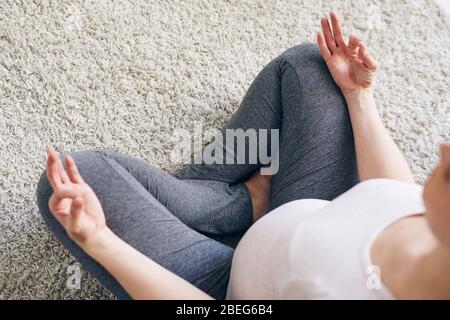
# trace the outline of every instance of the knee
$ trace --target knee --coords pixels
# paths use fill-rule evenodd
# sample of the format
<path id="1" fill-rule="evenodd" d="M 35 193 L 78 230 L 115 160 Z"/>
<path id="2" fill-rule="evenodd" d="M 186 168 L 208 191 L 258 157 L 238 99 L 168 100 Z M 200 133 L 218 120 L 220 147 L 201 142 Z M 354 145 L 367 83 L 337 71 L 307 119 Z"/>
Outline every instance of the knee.
<path id="1" fill-rule="evenodd" d="M 288 49 L 281 54 L 282 60 L 290 62 L 302 61 L 303 60 L 314 59 L 321 58 L 320 50 L 316 44 L 310 43 L 305 43 L 307 44 L 302 44 L 294 46 Z"/>
<path id="2" fill-rule="evenodd" d="M 82 169 L 82 167 L 87 166 L 85 165 L 91 164 L 95 165 L 102 156 L 103 155 L 108 155 L 113 154 L 113 151 L 108 150 L 104 149 L 90 149 L 86 150 L 78 151 L 66 153 L 62 153 L 61 156 L 62 161 L 65 162 L 63 160 L 64 156 L 69 155 L 74 159 L 77 165 L 78 169 Z"/>
<path id="3" fill-rule="evenodd" d="M 340 91 L 337 87 L 320 52 L 320 50 L 316 44 L 303 44 L 292 47 L 281 54 L 279 69 L 280 75 L 297 80 L 300 86 L 300 90 L 306 93 L 310 93 L 312 92 L 322 94 L 324 90 L 340 95 Z M 316 90 L 320 89 L 320 93 Z"/>
<path id="4" fill-rule="evenodd" d="M 280 55 L 281 68 L 286 67 L 286 65 L 290 65 L 295 69 L 310 68 L 312 67 L 321 69 L 326 70 L 324 61 L 322 57 L 319 49 L 317 45 L 312 43 L 304 44 L 297 45 L 288 49 Z"/>

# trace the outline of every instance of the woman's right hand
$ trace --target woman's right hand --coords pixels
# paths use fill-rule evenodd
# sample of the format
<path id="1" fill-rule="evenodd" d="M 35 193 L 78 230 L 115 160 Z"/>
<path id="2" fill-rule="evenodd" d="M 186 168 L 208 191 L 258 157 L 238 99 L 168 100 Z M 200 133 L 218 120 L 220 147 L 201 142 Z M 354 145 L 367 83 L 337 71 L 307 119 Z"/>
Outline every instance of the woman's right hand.
<path id="1" fill-rule="evenodd" d="M 78 171 L 73 158 L 69 156 L 64 157 L 67 168 L 66 172 L 60 159 L 53 149 L 49 148 L 48 155 L 46 172 L 50 183 L 53 189 L 53 193 L 49 200 L 49 209 L 64 228 L 68 234 L 76 243 L 82 247 L 94 242 L 97 237 L 105 231 L 110 230 L 106 227 L 105 216 L 102 207 L 97 197 L 94 192 L 90 187 L 82 178 Z"/>
<path id="2" fill-rule="evenodd" d="M 369 54 L 363 42 L 355 36 L 350 36 L 348 45 L 345 43 L 340 23 L 335 12 L 330 13 L 333 30 L 331 30 L 328 19 L 324 18 L 321 21 L 323 33 L 317 33 L 317 42 L 323 57 L 335 81 L 342 91 L 345 97 L 359 90 L 369 88 L 372 86 L 376 70 L 378 65 L 374 58 Z"/>

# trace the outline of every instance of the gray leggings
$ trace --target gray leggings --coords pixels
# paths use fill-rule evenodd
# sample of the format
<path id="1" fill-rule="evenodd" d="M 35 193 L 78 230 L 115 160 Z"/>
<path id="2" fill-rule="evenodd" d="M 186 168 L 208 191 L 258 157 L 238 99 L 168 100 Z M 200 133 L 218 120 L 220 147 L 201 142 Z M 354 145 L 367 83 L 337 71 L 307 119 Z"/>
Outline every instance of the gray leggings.
<path id="1" fill-rule="evenodd" d="M 93 188 L 103 207 L 108 225 L 119 237 L 150 258 L 219 300 L 225 297 L 234 249 L 241 236 L 252 225 L 252 207 L 250 193 L 243 182 L 262 164 L 191 164 L 173 176 L 140 160 L 113 152 L 97 150 L 77 152 L 72 154 L 85 181 Z M 238 110 L 223 129 L 280 129 L 279 172 L 273 177 L 270 204 L 271 209 L 293 200 L 304 198 L 332 199 L 344 192 L 358 182 L 352 129 L 344 99 L 327 69 L 317 47 L 313 45 L 299 45 L 288 50 L 268 64 L 259 74 L 251 85 Z M 38 184 L 37 199 L 40 211 L 49 228 L 61 242 L 91 274 L 120 299 L 125 299 L 130 297 L 111 275 L 72 241 L 49 211 L 48 201 L 53 191 L 44 173 Z"/>

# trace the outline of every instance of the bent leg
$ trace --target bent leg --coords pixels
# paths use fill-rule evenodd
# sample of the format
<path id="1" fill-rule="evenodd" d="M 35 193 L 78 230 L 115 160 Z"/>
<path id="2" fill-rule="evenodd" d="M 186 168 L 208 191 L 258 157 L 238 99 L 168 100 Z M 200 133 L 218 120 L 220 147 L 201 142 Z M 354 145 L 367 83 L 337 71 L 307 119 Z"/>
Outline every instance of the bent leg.
<path id="1" fill-rule="evenodd" d="M 106 216 L 107 226 L 122 239 L 148 257 L 191 283 L 216 298 L 224 299 L 233 252 L 231 248 L 206 237 L 185 225 L 159 202 L 121 165 L 112 157 L 105 153 L 93 151 L 87 151 L 71 154 L 76 162 L 82 177 L 91 187 L 99 198 Z M 123 299 L 130 298 L 119 284 L 103 267 L 90 257 L 68 237 L 65 231 L 53 216 L 48 207 L 48 201 L 52 193 L 52 189 L 45 175 L 42 175 L 37 192 L 38 205 L 42 216 L 50 229 L 58 239 L 78 260 L 92 275 L 99 279 L 101 283 L 119 298 Z"/>
<path id="2" fill-rule="evenodd" d="M 203 164 L 191 164 L 174 174 L 178 179 L 187 180 L 193 182 L 214 181 L 215 191 L 225 199 L 227 203 L 239 204 L 242 209 L 240 213 L 248 223 L 245 228 L 240 228 L 232 233 L 210 233 L 207 235 L 221 242 L 235 247 L 245 231 L 250 227 L 253 221 L 249 221 L 248 217 L 252 215 L 253 211 L 250 194 L 244 183 L 251 175 L 263 165 L 260 155 L 261 146 L 268 152 L 261 152 L 265 155 L 271 156 L 271 145 L 279 142 L 271 140 L 270 130 L 274 129 L 279 130 L 282 118 L 282 108 L 280 90 L 279 57 L 268 64 L 257 76 L 249 88 L 242 101 L 239 108 L 226 125 L 221 130 L 223 140 L 214 139 L 202 152 L 207 148 L 215 150 L 221 150 L 223 163 Z M 232 140 L 231 149 L 229 146 L 230 142 L 226 135 L 229 129 L 233 130 L 240 129 L 244 131 L 251 129 L 256 133 L 257 141 L 256 151 L 257 159 L 256 163 L 237 164 L 237 158 L 238 150 L 236 141 Z M 214 221 L 215 215 L 204 215 L 205 221 Z M 263 139 L 260 134 L 260 130 L 266 130 L 268 139 Z M 248 161 L 249 145 L 245 145 L 245 154 Z M 224 163 L 227 157 L 234 159 L 232 164 Z M 211 212 L 216 212 L 212 205 Z M 240 224 L 245 227 L 245 222 Z"/>
<path id="3" fill-rule="evenodd" d="M 272 142 L 270 132 L 271 129 L 280 129 L 282 117 L 282 108 L 280 90 L 279 57 L 272 61 L 259 73 L 250 86 L 241 103 L 239 108 L 231 118 L 227 124 L 221 129 L 221 133 L 223 140 L 214 139 L 206 148 L 217 150 L 221 150 L 223 163 L 203 164 L 190 164 L 175 174 L 177 178 L 184 179 L 213 180 L 225 182 L 229 184 L 242 183 L 248 179 L 252 173 L 263 166 L 260 155 L 260 147 L 263 146 L 268 156 L 272 156 L 270 152 Z M 256 152 L 256 163 L 250 163 L 247 161 L 243 164 L 237 164 L 238 149 L 234 139 L 227 139 L 226 131 L 240 129 L 246 131 L 250 129 L 255 131 L 257 139 Z M 261 137 L 259 130 L 268 130 L 267 141 Z M 227 157 L 234 160 L 232 164 L 224 163 Z M 248 159 L 249 146 L 246 144 L 245 149 L 245 153 Z"/>
<path id="4" fill-rule="evenodd" d="M 280 167 L 278 172 L 273 178 L 272 182 L 271 209 L 293 200 L 305 198 L 313 198 L 331 200 L 355 185 L 358 181 L 355 152 L 352 128 L 345 100 L 340 90 L 335 83 L 316 45 L 299 45 L 288 50 L 280 56 L 281 82 L 281 98 L 283 105 L 283 117 L 280 136 Z"/>
<path id="5" fill-rule="evenodd" d="M 316 45 L 306 44 L 296 46 L 286 51 L 268 64 L 259 74 L 251 85 L 242 102 L 240 107 L 222 131 L 225 137 L 225 129 L 280 129 L 279 158 L 279 170 L 272 180 L 271 210 L 286 202 L 303 198 L 332 199 L 349 189 L 358 182 L 352 127 L 343 95 L 335 83 L 324 62 Z M 255 164 L 191 164 L 175 175 L 183 179 L 210 179 L 233 184 L 242 182 L 253 172 L 262 166 L 260 161 Z M 230 152 L 221 141 L 214 141 L 210 144 L 225 153 Z M 265 147 L 270 150 L 270 138 Z M 233 151 L 236 155 L 236 147 Z"/>
<path id="6" fill-rule="evenodd" d="M 97 151 L 113 159 L 138 181 L 150 194 L 170 212 L 188 226 L 202 233 L 216 235 L 229 234 L 246 231 L 253 223 L 251 197 L 244 184 L 238 184 L 230 185 L 221 181 L 207 180 L 197 180 L 185 179 L 181 180 L 139 159 L 111 151 Z"/>

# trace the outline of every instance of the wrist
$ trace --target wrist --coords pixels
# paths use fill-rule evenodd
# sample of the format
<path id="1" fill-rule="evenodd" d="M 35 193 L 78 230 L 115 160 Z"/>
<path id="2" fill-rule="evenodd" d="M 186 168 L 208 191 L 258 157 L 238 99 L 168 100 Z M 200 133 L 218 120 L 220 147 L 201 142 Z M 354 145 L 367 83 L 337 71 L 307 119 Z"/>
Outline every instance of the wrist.
<path id="1" fill-rule="evenodd" d="M 363 88 L 356 90 L 349 93 L 344 93 L 344 97 L 346 101 L 349 111 L 358 111 L 370 110 L 376 108 L 372 88 L 368 87 L 369 88 Z"/>
<path id="2" fill-rule="evenodd" d="M 368 87 L 366 88 L 361 88 L 354 90 L 346 92 L 347 91 L 343 91 L 343 94 L 346 100 L 350 100 L 359 99 L 363 97 L 372 96 L 373 94 L 373 92 L 372 87 Z"/>
<path id="3" fill-rule="evenodd" d="M 113 245 L 117 237 L 108 227 L 105 227 L 100 230 L 96 232 L 96 233 L 92 238 L 87 241 L 78 244 L 82 249 L 92 257 L 95 257 L 98 253 L 102 253 L 107 252 L 109 248 Z"/>

